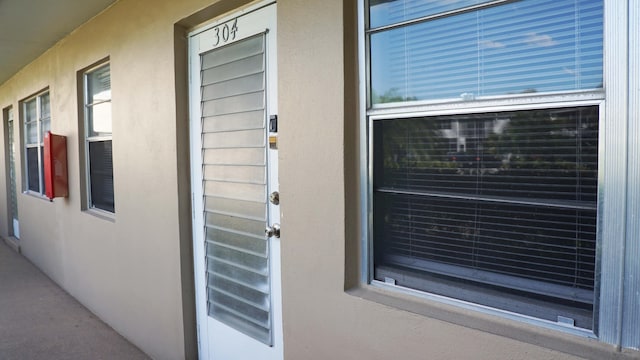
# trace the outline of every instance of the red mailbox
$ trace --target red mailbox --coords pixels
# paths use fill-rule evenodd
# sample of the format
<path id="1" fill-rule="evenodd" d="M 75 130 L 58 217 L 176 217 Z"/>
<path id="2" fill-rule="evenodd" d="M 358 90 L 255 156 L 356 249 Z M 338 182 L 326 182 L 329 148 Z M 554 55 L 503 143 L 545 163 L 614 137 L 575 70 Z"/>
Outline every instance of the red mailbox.
<path id="1" fill-rule="evenodd" d="M 66 140 L 66 136 L 54 135 L 49 131 L 45 134 L 44 143 L 44 167 L 45 195 L 51 200 L 57 197 L 68 197 L 68 191 L 67 158 Z"/>

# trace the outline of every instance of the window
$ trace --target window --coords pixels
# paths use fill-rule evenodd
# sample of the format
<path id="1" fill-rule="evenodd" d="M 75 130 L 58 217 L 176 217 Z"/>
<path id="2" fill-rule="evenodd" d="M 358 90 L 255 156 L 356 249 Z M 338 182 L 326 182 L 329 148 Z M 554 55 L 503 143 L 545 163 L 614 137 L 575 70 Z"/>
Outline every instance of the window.
<path id="1" fill-rule="evenodd" d="M 112 148 L 111 88 L 109 64 L 103 64 L 84 73 L 84 106 L 85 156 L 87 171 L 88 209 L 97 209 L 113 213 L 115 211 L 114 200 Z"/>
<path id="2" fill-rule="evenodd" d="M 24 171 L 25 191 L 33 192 L 37 194 L 44 195 L 45 190 L 44 185 L 44 136 L 46 132 L 50 130 L 50 96 L 48 91 L 22 102 L 22 106 L 24 130 Z"/>
<path id="3" fill-rule="evenodd" d="M 591 332 L 596 331 L 598 222 L 599 134 L 603 104 L 603 2 L 586 0 L 454 1 L 370 0 L 367 7 L 368 90 L 367 101 L 369 192 L 371 265 L 369 279 L 377 284 L 407 288 L 489 308 Z"/>

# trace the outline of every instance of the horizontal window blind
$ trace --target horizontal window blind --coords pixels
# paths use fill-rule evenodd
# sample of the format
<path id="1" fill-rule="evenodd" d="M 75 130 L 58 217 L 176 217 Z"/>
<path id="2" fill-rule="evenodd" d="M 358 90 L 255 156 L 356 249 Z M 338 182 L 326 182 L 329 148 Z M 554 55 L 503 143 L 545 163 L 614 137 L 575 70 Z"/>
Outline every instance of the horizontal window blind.
<path id="1" fill-rule="evenodd" d="M 375 266 L 407 269 L 479 283 L 549 299 L 556 303 L 573 303 L 580 307 L 592 307 L 595 278 L 596 226 L 598 161 L 598 106 L 586 107 L 382 120 L 374 120 L 374 240 Z"/>
<path id="2" fill-rule="evenodd" d="M 490 3 L 492 0 L 473 0 L 435 1 L 413 0 L 369 0 L 370 10 L 369 14 L 370 22 L 370 27 L 374 28 L 389 25 L 400 22 L 433 15 L 485 3 Z"/>
<path id="3" fill-rule="evenodd" d="M 602 88 L 602 25 L 603 10 L 601 1 L 579 0 L 522 0 L 482 9 L 410 24 L 379 31 L 370 31 L 371 98 L 372 104 L 394 102 L 456 98 L 471 99 L 476 97 L 526 93 L 564 91 Z M 417 2 L 407 1 L 374 2 L 370 7 L 371 17 L 378 13 L 376 7 L 391 7 L 395 10 L 380 25 L 449 10 L 454 7 L 452 2 L 443 9 L 435 7 L 436 2 Z M 483 1 L 465 1 L 468 6 Z"/>
<path id="4" fill-rule="evenodd" d="M 96 141 L 89 142 L 89 158 L 90 156 L 89 168 L 91 204 L 96 208 L 111 212 L 115 212 L 113 173 L 113 169 L 112 140 Z"/>

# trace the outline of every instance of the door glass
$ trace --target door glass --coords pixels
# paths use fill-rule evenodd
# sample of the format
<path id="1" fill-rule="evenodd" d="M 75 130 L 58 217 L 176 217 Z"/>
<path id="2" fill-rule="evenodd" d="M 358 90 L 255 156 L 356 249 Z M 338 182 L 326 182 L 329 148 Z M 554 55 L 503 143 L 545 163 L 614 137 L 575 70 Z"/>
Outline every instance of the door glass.
<path id="1" fill-rule="evenodd" d="M 264 34 L 201 54 L 202 133 L 203 175 L 206 263 L 207 311 L 210 316 L 227 325 L 266 344 L 272 345 L 272 320 L 270 291 L 269 248 L 268 239 L 264 233 L 267 217 L 267 208 L 265 108 L 265 67 Z"/>

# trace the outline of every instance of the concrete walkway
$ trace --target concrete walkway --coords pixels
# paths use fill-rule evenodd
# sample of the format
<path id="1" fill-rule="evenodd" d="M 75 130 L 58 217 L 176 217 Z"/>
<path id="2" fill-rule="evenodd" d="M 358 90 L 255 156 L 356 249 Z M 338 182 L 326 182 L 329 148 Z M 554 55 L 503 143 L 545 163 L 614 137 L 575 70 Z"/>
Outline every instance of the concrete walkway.
<path id="1" fill-rule="evenodd" d="M 16 252 L 0 238 L 0 360 L 34 360 L 43 359 L 52 360 L 63 359 L 68 360 L 83 359 L 149 359 L 146 355 L 94 315 L 58 286 L 25 258 Z"/>

